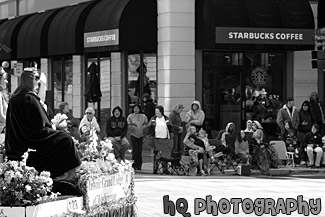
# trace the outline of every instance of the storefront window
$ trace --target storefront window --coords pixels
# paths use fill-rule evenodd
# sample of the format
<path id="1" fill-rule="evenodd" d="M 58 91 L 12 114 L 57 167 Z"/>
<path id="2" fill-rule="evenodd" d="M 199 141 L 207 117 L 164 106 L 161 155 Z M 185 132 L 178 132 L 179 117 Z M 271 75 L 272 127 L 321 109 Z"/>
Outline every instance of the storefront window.
<path id="1" fill-rule="evenodd" d="M 72 84 L 73 80 L 72 65 L 72 60 L 71 56 L 67 57 L 64 57 L 54 58 L 52 64 L 53 79 L 54 101 L 54 108 L 56 112 L 59 108 L 59 104 L 62 102 L 66 102 L 70 104 L 68 105 L 72 105 Z"/>
<path id="2" fill-rule="evenodd" d="M 257 120 L 271 130 L 270 134 L 276 134 L 273 129 L 277 130 L 276 123 L 276 114 L 282 103 L 284 95 L 285 67 L 285 53 L 279 53 L 241 52 L 204 52 L 203 69 L 203 107 L 206 112 L 206 125 L 213 129 L 219 130 L 224 128 L 228 122 L 234 122 L 238 130 L 244 128 L 246 120 Z"/>
<path id="3" fill-rule="evenodd" d="M 142 99 L 144 94 L 146 94 L 152 99 L 154 103 L 157 103 L 157 68 L 156 64 L 157 62 L 156 58 L 156 54 L 146 53 L 142 55 L 138 53 L 136 54 L 128 54 L 128 95 L 129 113 L 130 113 L 135 103 L 143 104 Z M 141 66 L 141 62 L 143 63 Z"/>
<path id="4" fill-rule="evenodd" d="M 101 95 L 100 100 L 92 102 L 93 101 L 87 101 L 87 107 L 90 106 L 95 108 L 96 112 L 96 116 L 99 121 L 104 120 L 105 116 L 110 115 L 111 97 L 111 65 L 110 58 L 108 54 L 107 55 L 103 54 L 97 54 L 89 55 L 87 61 L 87 65 L 85 85 L 85 89 L 94 88 L 89 86 L 94 85 L 94 81 L 90 82 L 91 74 L 93 73 L 97 73 L 98 77 L 97 76 L 99 87 L 100 93 L 96 93 Z M 97 88 L 94 89 L 98 90 Z"/>

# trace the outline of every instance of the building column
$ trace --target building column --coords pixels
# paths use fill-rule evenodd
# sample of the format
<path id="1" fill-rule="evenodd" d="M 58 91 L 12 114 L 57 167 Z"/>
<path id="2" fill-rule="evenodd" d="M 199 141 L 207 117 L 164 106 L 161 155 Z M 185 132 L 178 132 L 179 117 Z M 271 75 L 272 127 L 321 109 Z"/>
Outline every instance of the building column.
<path id="1" fill-rule="evenodd" d="M 70 105 L 71 108 L 73 112 L 73 116 L 76 117 L 82 117 L 84 113 L 82 105 L 83 105 L 84 99 L 82 92 L 82 76 L 84 65 L 83 56 L 75 55 L 73 55 L 72 60 L 73 67 L 72 65 L 73 80 L 72 85 L 73 83 L 72 90 L 72 105 Z"/>
<path id="2" fill-rule="evenodd" d="M 163 105 L 167 114 L 171 112 L 175 104 L 182 103 L 185 107 L 184 112 L 190 109 L 190 105 L 195 98 L 195 0 L 157 0 L 158 4 L 158 86 L 158 104 Z"/>
<path id="3" fill-rule="evenodd" d="M 111 111 L 114 107 L 118 106 L 122 107 L 122 68 L 121 53 L 116 53 L 118 52 L 114 53 L 111 53 Z"/>

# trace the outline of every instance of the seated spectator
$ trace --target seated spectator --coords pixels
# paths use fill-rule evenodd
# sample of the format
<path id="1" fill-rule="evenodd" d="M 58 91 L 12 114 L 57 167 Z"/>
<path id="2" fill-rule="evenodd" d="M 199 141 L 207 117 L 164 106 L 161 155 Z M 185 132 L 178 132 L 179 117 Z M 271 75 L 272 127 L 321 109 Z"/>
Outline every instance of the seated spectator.
<path id="1" fill-rule="evenodd" d="M 191 134 L 190 134 L 188 138 L 190 142 L 194 144 L 195 145 L 199 146 L 201 148 L 205 151 L 205 147 L 204 142 L 200 139 L 193 133 Z M 199 167 L 199 174 L 201 175 L 205 175 L 204 167 L 203 165 L 205 152 L 203 153 L 202 153 L 197 150 L 194 150 L 197 152 Z"/>
<path id="2" fill-rule="evenodd" d="M 76 137 L 78 134 L 78 128 L 80 124 L 80 120 L 74 117 L 70 111 L 69 108 L 69 104 L 66 102 L 61 102 L 59 105 L 59 111 L 61 114 L 65 114 L 67 117 L 68 130 L 72 136 Z"/>
<path id="3" fill-rule="evenodd" d="M 205 130 L 201 129 L 198 133 L 198 138 L 202 140 L 204 143 L 205 148 L 204 161 L 204 168 L 209 168 L 207 169 L 208 175 L 210 175 L 209 166 L 214 160 L 214 155 L 213 151 L 215 148 L 215 146 L 211 146 L 209 142 L 208 136 Z"/>
<path id="4" fill-rule="evenodd" d="M 250 150 L 249 150 L 252 157 L 252 163 L 251 163 L 253 168 L 256 167 L 260 170 L 262 174 L 270 175 L 269 169 L 270 167 L 277 168 L 278 166 L 279 161 L 277 153 L 272 145 L 270 145 L 265 137 L 264 129 L 258 121 L 253 121 L 253 126 L 254 134 L 253 132 L 252 138 L 249 142 Z"/>
<path id="5" fill-rule="evenodd" d="M 283 141 L 285 142 L 286 146 L 288 152 L 292 152 L 295 153 L 294 157 L 296 165 L 297 163 L 298 165 L 300 160 L 299 158 L 300 154 L 300 149 L 299 140 L 297 136 L 297 132 L 292 126 L 291 122 L 287 121 L 285 123 L 285 129 L 283 132 L 282 136 L 281 136 Z"/>
<path id="6" fill-rule="evenodd" d="M 222 152 L 227 155 L 230 155 L 231 158 L 235 160 L 237 158 L 235 152 L 235 138 L 236 140 L 235 131 L 235 127 L 234 123 L 230 122 L 229 122 L 226 127 L 224 132 L 222 133 L 221 138 L 221 142 L 222 146 L 215 147 L 217 152 Z"/>
<path id="7" fill-rule="evenodd" d="M 126 151 L 130 148 L 130 146 L 129 142 L 126 137 L 128 126 L 127 120 L 123 115 L 122 109 L 118 106 L 116 106 L 112 111 L 112 116 L 107 119 L 106 126 L 106 130 L 107 138 L 112 142 L 113 146 L 113 150 L 115 157 L 118 161 L 124 161 L 125 159 L 125 155 Z"/>
<path id="8" fill-rule="evenodd" d="M 38 172 L 47 171 L 51 172 L 51 177 L 57 181 L 72 181 L 75 177 L 75 168 L 79 166 L 81 162 L 74 144 L 74 142 L 70 135 L 60 131 L 54 130 L 40 99 L 35 92 L 36 87 L 38 87 L 40 77 L 38 72 L 34 69 L 24 69 L 20 78 L 21 83 L 12 94 L 7 111 L 5 139 L 5 153 L 8 160 L 13 160 L 18 161 L 22 160 L 22 155 L 29 149 L 37 150 L 34 152 L 30 152 L 27 161 L 27 166 L 34 167 Z"/>
<path id="9" fill-rule="evenodd" d="M 305 142 L 307 145 L 306 150 L 308 158 L 308 167 L 314 168 L 320 168 L 321 159 L 323 155 L 322 144 L 322 138 L 320 134 L 318 133 L 319 127 L 319 125 L 314 123 L 311 129 L 311 132 L 307 133 L 305 138 Z M 316 153 L 316 159 L 314 159 L 314 153 Z"/>
<path id="10" fill-rule="evenodd" d="M 80 137 L 82 141 L 87 141 L 91 132 L 91 130 L 95 130 L 96 133 L 99 134 L 100 130 L 99 124 L 98 123 L 94 115 L 95 115 L 95 112 L 93 108 L 92 107 L 88 107 L 85 112 L 85 114 L 81 121 L 79 125 L 79 129 Z"/>
<path id="11" fill-rule="evenodd" d="M 239 133 L 235 142 L 235 152 L 240 158 L 241 163 L 246 164 L 247 164 L 250 157 L 249 152 L 249 146 L 247 138 L 246 140 L 246 135 L 244 131 L 242 129 Z"/>

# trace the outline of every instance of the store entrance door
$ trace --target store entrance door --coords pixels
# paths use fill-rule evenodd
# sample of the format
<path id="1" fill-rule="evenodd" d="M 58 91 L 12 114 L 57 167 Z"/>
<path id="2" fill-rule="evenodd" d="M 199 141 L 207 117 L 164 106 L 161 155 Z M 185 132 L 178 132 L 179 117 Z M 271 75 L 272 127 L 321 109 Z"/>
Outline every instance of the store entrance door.
<path id="1" fill-rule="evenodd" d="M 216 130 L 224 129 L 229 122 L 233 122 L 238 129 L 241 128 L 241 119 L 244 118 L 244 112 L 242 115 L 242 110 L 245 111 L 245 105 L 242 104 L 242 87 L 243 79 L 245 76 L 245 71 L 242 64 L 232 63 L 232 59 L 238 59 L 239 56 L 233 58 L 231 53 L 209 53 L 204 57 L 211 57 L 204 60 L 215 59 L 211 64 L 205 64 L 204 74 L 203 101 L 203 107 L 206 111 L 206 118 L 205 122 L 206 126 Z"/>
<path id="2" fill-rule="evenodd" d="M 258 120 L 267 130 L 269 135 L 274 136 L 277 132 L 276 117 L 278 109 L 281 107 L 284 93 L 283 82 L 285 79 L 285 55 L 281 53 L 240 52 L 205 52 L 203 60 L 203 108 L 206 114 L 205 127 L 209 132 L 212 129 L 218 131 L 225 128 L 228 122 L 232 122 L 235 124 L 237 133 L 240 129 L 246 129 L 246 120 Z"/>

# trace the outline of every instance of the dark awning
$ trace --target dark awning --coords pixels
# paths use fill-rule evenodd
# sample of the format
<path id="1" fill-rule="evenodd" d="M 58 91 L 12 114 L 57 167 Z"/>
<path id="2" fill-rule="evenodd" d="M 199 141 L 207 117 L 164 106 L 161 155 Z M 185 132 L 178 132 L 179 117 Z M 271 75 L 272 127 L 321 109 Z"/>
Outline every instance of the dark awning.
<path id="1" fill-rule="evenodd" d="M 94 52 L 120 50 L 157 50 L 157 0 L 100 0 L 93 8 L 88 15 L 84 31 L 86 34 L 110 30 L 118 31 L 118 43 L 113 45 L 103 46 L 100 45 L 91 47 L 85 47 L 85 52 Z"/>
<path id="2" fill-rule="evenodd" d="M 313 49 L 313 45 L 298 45 L 292 44 L 288 45 L 278 44 L 230 44 L 221 44 L 216 41 L 216 27 L 237 27 L 269 29 L 315 29 L 314 18 L 312 10 L 308 0 L 297 0 L 293 1 L 281 0 L 196 0 L 196 49 L 214 49 L 218 48 L 223 49 L 249 49 L 270 50 L 274 49 L 279 50 L 306 50 Z"/>
<path id="3" fill-rule="evenodd" d="M 7 60 L 16 59 L 17 57 L 17 37 L 18 31 L 23 22 L 30 16 L 28 15 L 27 15 L 15 18 L 4 21 L 0 26 L 0 42 L 4 44 L 12 49 L 12 52 L 8 53 L 4 52 L 0 52 L 0 60 Z"/>
<path id="4" fill-rule="evenodd" d="M 91 2 L 82 3 L 75 5 L 63 8 L 56 14 L 51 23 L 48 32 L 48 55 L 50 56 L 54 55 L 73 54 L 82 54 L 83 50 L 83 36 L 84 24 L 89 11 L 97 1 L 89 1 Z"/>
<path id="5" fill-rule="evenodd" d="M 45 12 L 33 14 L 27 19 L 25 21 L 18 31 L 17 42 L 17 58 L 19 59 L 28 58 L 43 57 L 47 55 L 47 42 L 48 44 L 47 36 L 48 32 L 49 24 L 53 18 L 53 17 L 59 10 L 51 10 Z"/>

